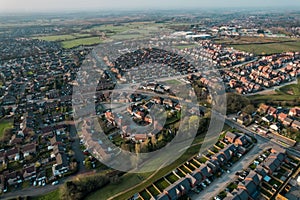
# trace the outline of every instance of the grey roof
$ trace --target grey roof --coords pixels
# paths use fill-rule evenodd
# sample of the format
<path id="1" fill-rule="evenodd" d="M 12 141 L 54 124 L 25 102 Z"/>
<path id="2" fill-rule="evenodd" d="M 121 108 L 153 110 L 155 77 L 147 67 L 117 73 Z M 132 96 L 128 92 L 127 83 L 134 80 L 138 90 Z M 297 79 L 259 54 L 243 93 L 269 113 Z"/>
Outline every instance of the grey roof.
<path id="1" fill-rule="evenodd" d="M 184 178 L 182 178 L 177 181 L 165 189 L 164 191 L 167 193 L 171 200 L 176 199 L 181 195 L 181 192 L 188 192 L 191 188 L 191 186 L 188 178 L 186 177 Z"/>
<path id="2" fill-rule="evenodd" d="M 238 198 L 242 200 L 247 200 L 249 197 L 248 193 L 244 190 L 243 189 L 239 189 L 236 196 L 240 197 Z"/>
<path id="3" fill-rule="evenodd" d="M 234 141 L 236 139 L 237 135 L 231 132 L 227 132 L 225 136 L 225 138 L 230 138 Z"/>
<path id="4" fill-rule="evenodd" d="M 208 177 L 212 175 L 208 172 L 208 168 L 207 165 L 201 165 L 199 168 L 200 171 L 203 176 Z"/>
<path id="5" fill-rule="evenodd" d="M 224 164 L 227 160 L 226 154 L 225 156 L 222 152 L 220 152 L 216 154 L 212 157 L 215 159 L 221 164 Z"/>
<path id="6" fill-rule="evenodd" d="M 203 175 L 202 175 L 200 170 L 196 170 L 192 172 L 191 175 L 192 177 L 196 179 L 197 182 L 201 181 L 202 179 L 203 181 Z"/>
<path id="7" fill-rule="evenodd" d="M 255 172 L 251 170 L 249 174 L 247 175 L 246 179 L 251 179 L 256 185 L 260 185 L 259 184 L 261 181 L 261 177 Z"/>

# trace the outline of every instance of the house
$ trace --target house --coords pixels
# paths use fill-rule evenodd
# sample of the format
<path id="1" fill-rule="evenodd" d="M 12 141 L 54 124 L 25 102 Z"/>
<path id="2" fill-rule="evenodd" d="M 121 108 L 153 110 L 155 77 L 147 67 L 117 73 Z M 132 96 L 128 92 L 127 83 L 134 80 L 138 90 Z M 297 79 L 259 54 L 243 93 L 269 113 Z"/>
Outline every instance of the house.
<path id="1" fill-rule="evenodd" d="M 253 199 L 257 199 L 256 197 L 258 196 L 259 192 L 258 187 L 255 183 L 254 181 L 250 180 L 246 180 L 244 181 L 239 183 L 238 185 L 238 189 L 243 190 L 245 190 L 249 196 Z"/>
<path id="2" fill-rule="evenodd" d="M 234 142 L 237 137 L 237 135 L 229 131 L 228 131 L 225 136 L 225 139 L 230 143 L 234 143 Z"/>
<path id="3" fill-rule="evenodd" d="M 285 120 L 283 121 L 283 125 L 287 126 L 291 126 L 291 125 L 293 122 L 294 121 L 290 118 L 289 117 L 285 118 Z"/>
<path id="4" fill-rule="evenodd" d="M 24 157 L 26 157 L 30 155 L 31 154 L 36 154 L 36 144 L 34 143 L 29 143 L 31 144 L 27 144 L 23 146 L 21 150 L 23 154 Z"/>
<path id="5" fill-rule="evenodd" d="M 219 162 L 216 160 L 212 159 L 207 161 L 206 162 L 205 164 L 211 169 L 212 173 L 214 173 L 218 171 L 220 166 Z"/>
<path id="6" fill-rule="evenodd" d="M 23 169 L 23 176 L 24 180 L 29 180 L 36 177 L 36 169 L 34 165 L 32 166 L 30 166 Z"/>
<path id="7" fill-rule="evenodd" d="M 269 108 L 270 107 L 264 104 L 261 104 L 258 110 L 259 113 L 266 114 Z"/>
<path id="8" fill-rule="evenodd" d="M 235 144 L 237 145 L 244 146 L 248 144 L 248 141 L 246 136 L 244 135 L 243 135 L 239 137 L 235 140 Z"/>
<path id="9" fill-rule="evenodd" d="M 207 165 L 202 165 L 197 169 L 199 169 L 201 174 L 202 174 L 203 178 L 204 179 L 205 179 L 211 176 L 212 175 L 209 171 L 209 167 L 208 169 Z"/>
<path id="10" fill-rule="evenodd" d="M 58 153 L 55 158 L 56 158 L 56 165 L 55 163 L 52 167 L 52 171 L 54 176 L 59 176 L 67 172 L 68 172 L 69 168 L 69 164 L 66 154 L 62 153 Z"/>
<path id="11" fill-rule="evenodd" d="M 268 174 L 268 172 L 263 166 L 259 165 L 258 165 L 255 170 L 255 172 L 257 172 L 260 176 L 261 174 L 262 179 L 263 178 Z"/>
<path id="12" fill-rule="evenodd" d="M 164 192 L 165 193 L 168 195 L 170 200 L 175 200 L 187 193 L 191 188 L 190 182 L 188 178 L 185 177 L 180 179 L 165 189 Z"/>
<path id="13" fill-rule="evenodd" d="M 272 116 L 276 116 L 277 110 L 277 109 L 271 106 L 270 106 L 267 112 L 267 114 L 271 115 Z"/>
<path id="14" fill-rule="evenodd" d="M 257 186 L 259 186 L 261 182 L 262 178 L 262 176 L 261 176 L 254 171 L 252 169 L 246 177 L 245 180 L 253 181 Z"/>
<path id="15" fill-rule="evenodd" d="M 296 129 L 294 130 L 299 130 L 300 132 L 300 121 L 295 120 L 292 124 L 292 126 L 291 124 L 292 128 Z"/>
<path id="16" fill-rule="evenodd" d="M 8 150 L 7 149 L 6 154 L 7 158 L 10 160 L 18 161 L 20 158 L 19 149 L 16 147 L 13 148 Z"/>
<path id="17" fill-rule="evenodd" d="M 294 116 L 299 117 L 300 115 L 300 107 L 297 107 L 290 109 L 289 114 L 289 116 Z"/>
<path id="18" fill-rule="evenodd" d="M 196 185 L 197 185 L 203 181 L 206 177 L 202 174 L 200 169 L 198 169 L 194 170 L 190 175 L 197 181 L 194 183 L 192 183 L 192 187 L 194 187 L 196 183 Z"/>
<path id="19" fill-rule="evenodd" d="M 229 161 L 232 157 L 237 148 L 236 148 L 234 144 L 231 144 L 227 146 L 219 152 L 221 154 L 225 157 L 226 161 Z"/>
<path id="20" fill-rule="evenodd" d="M 217 160 L 220 165 L 225 165 L 227 161 L 227 160 L 224 154 L 220 152 L 216 154 L 212 157 L 212 159 Z"/>
<path id="21" fill-rule="evenodd" d="M 54 145 L 63 144 L 63 138 L 62 140 L 61 136 L 53 135 L 55 136 L 51 138 L 50 141 L 51 145 L 54 146 Z"/>
<path id="22" fill-rule="evenodd" d="M 250 123 L 251 121 L 252 120 L 250 115 L 244 113 L 242 114 L 239 116 L 238 115 L 237 121 L 239 124 L 244 125 Z"/>
<path id="23" fill-rule="evenodd" d="M 202 175 L 201 174 L 199 171 L 198 173 L 193 175 L 198 176 L 198 177 L 197 178 L 201 178 L 201 180 L 197 180 L 192 174 L 187 174 L 186 177 L 190 182 L 191 188 L 195 188 L 197 185 L 198 184 L 200 183 L 202 179 Z M 200 174 L 201 176 L 201 177 L 199 177 Z"/>
<path id="24" fill-rule="evenodd" d="M 273 174 L 278 168 L 279 167 L 281 166 L 283 162 L 286 158 L 286 154 L 280 153 L 271 153 L 267 159 L 262 163 L 261 163 L 263 166 L 264 167 L 268 170 L 268 174 Z"/>
<path id="25" fill-rule="evenodd" d="M 284 122 L 284 121 L 288 116 L 288 115 L 284 113 L 280 113 L 280 115 L 279 113 L 277 117 L 280 122 Z"/>
<path id="26" fill-rule="evenodd" d="M 15 185 L 15 184 L 23 182 L 19 179 L 21 178 L 19 172 L 17 171 L 12 171 L 14 172 L 9 172 L 11 173 L 7 172 L 3 173 L 4 177 L 8 184 L 8 185 L 12 186 L 10 185 Z"/>

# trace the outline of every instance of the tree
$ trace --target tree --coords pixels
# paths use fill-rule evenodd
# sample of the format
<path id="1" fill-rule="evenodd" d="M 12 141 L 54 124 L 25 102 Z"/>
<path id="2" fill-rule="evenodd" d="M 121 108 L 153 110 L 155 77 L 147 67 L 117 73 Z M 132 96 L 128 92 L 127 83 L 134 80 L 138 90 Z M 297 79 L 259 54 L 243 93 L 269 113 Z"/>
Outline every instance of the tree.
<path id="1" fill-rule="evenodd" d="M 228 95 L 227 93 L 227 114 L 231 114 L 236 113 L 240 111 L 247 106 L 250 105 L 250 100 L 245 97 L 244 97 L 241 95 L 233 93 L 229 93 Z"/>
<path id="2" fill-rule="evenodd" d="M 244 112 L 251 115 L 253 113 L 256 111 L 255 107 L 251 104 L 249 105 L 248 105 L 244 108 L 241 110 Z"/>

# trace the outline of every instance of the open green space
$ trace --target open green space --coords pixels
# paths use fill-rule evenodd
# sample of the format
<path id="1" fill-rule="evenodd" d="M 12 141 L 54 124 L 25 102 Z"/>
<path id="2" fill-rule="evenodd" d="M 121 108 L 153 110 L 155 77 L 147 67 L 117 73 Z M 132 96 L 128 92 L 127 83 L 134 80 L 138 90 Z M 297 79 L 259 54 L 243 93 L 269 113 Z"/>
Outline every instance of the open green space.
<path id="1" fill-rule="evenodd" d="M 58 41 L 71 40 L 76 38 L 77 37 L 70 34 L 66 34 L 68 35 L 53 35 L 41 36 L 33 37 L 33 39 L 36 39 L 48 41 Z"/>
<path id="2" fill-rule="evenodd" d="M 275 93 L 273 94 L 261 94 L 250 96 L 247 97 L 254 103 L 257 104 L 261 103 L 265 103 L 269 101 L 274 101 L 272 102 L 279 101 L 296 101 L 300 99 L 300 78 L 298 78 L 297 84 L 292 84 L 284 86 L 275 91 Z"/>
<path id="3" fill-rule="evenodd" d="M 36 197 L 29 198 L 32 200 L 58 200 L 60 198 L 60 194 L 58 189 L 56 190 L 55 190 L 42 196 Z"/>
<path id="4" fill-rule="evenodd" d="M 173 79 L 171 80 L 167 80 L 163 82 L 166 83 L 168 85 L 173 86 L 171 85 L 175 86 L 178 85 L 182 85 L 182 82 L 178 81 L 180 80 Z"/>
<path id="5" fill-rule="evenodd" d="M 187 48 L 188 49 L 193 48 L 199 46 L 196 44 L 188 44 L 184 45 L 179 45 L 173 46 L 176 48 L 180 50 L 182 49 L 186 49 Z"/>
<path id="6" fill-rule="evenodd" d="M 101 44 L 99 43 L 104 42 L 98 37 L 90 37 L 86 38 L 83 38 L 71 40 L 61 42 L 63 48 L 72 48 L 77 47 L 83 45 L 87 46 L 92 45 Z"/>
<path id="7" fill-rule="evenodd" d="M 300 49 L 300 42 L 298 39 L 297 41 L 272 43 L 258 44 L 239 44 L 229 45 L 238 50 L 254 53 L 256 55 L 268 55 L 278 53 L 293 51 L 299 51 Z"/>
<path id="8" fill-rule="evenodd" d="M 13 122 L 12 120 L 4 119 L 0 121 L 0 138 L 2 138 L 4 134 L 5 130 L 13 128 Z"/>

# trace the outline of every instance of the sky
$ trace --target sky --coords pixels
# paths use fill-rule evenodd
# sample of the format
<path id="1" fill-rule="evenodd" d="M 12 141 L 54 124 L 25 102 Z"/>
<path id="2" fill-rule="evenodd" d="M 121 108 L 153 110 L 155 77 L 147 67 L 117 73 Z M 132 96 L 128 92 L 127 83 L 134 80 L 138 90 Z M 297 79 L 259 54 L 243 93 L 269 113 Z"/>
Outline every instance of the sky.
<path id="1" fill-rule="evenodd" d="M 165 10 L 169 9 L 198 8 L 227 8 L 234 7 L 232 8 L 241 7 L 249 8 L 268 7 L 287 7 L 296 8 L 300 9 L 300 1 L 298 0 L 238 0 L 0 0 L 0 12 L 40 12 L 63 11 L 78 11 L 101 10 L 136 10 L 157 9 L 161 9 Z"/>

